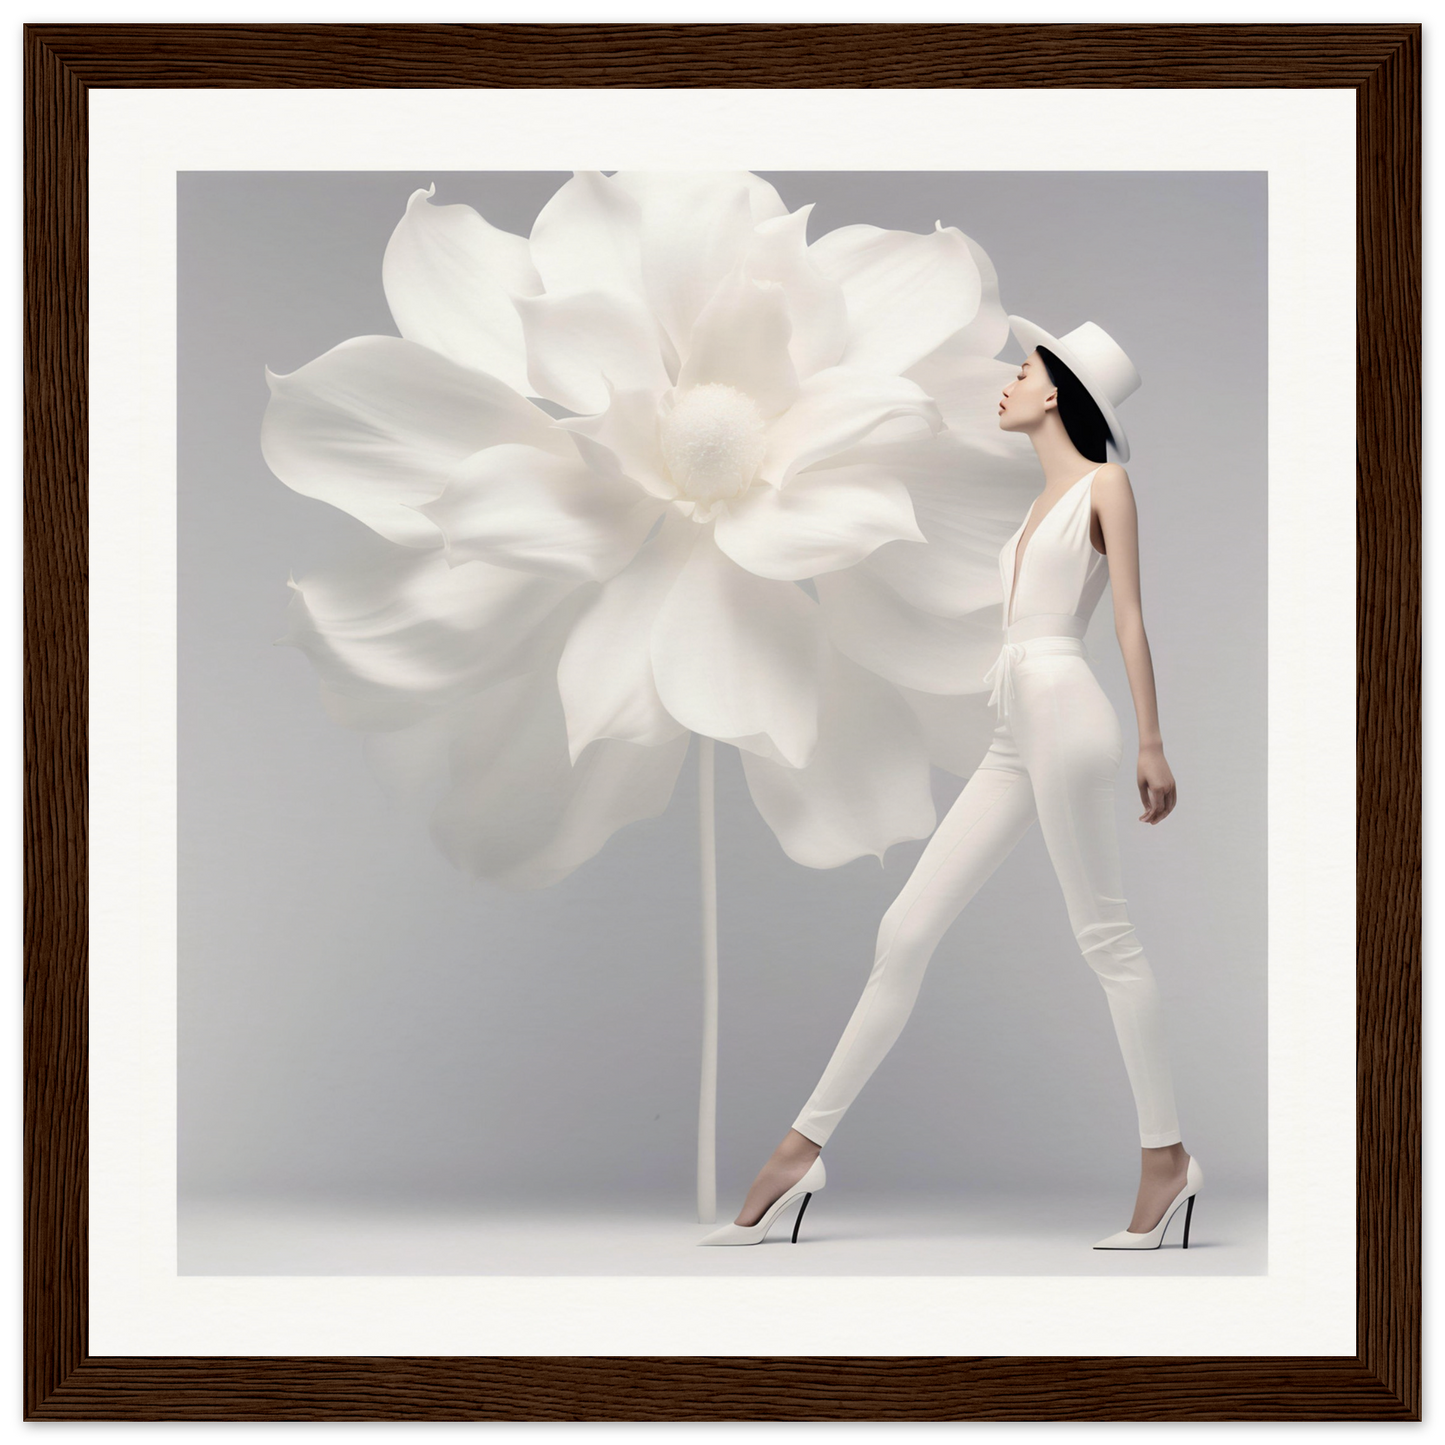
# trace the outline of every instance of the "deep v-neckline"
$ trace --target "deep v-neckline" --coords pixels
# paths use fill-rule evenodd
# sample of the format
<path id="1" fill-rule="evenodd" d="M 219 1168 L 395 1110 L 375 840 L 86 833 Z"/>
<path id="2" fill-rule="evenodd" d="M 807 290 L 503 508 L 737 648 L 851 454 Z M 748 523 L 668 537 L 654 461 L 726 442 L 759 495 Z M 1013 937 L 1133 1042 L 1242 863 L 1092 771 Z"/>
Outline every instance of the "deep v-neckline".
<path id="1" fill-rule="evenodd" d="M 1013 611 L 1021 563 L 1028 550 L 1024 545 L 1026 534 L 1028 541 L 1032 538 L 1069 494 L 1083 482 L 1095 475 L 1100 468 L 1096 466 L 1067 487 L 1055 500 L 1040 519 L 1032 534 L 1028 536 L 1028 527 L 1039 498 L 1035 498 L 1031 504 L 1023 525 L 1015 539 L 1010 578 L 1010 590 L 1007 608 L 1007 620 L 1010 625 L 1013 620 Z"/>

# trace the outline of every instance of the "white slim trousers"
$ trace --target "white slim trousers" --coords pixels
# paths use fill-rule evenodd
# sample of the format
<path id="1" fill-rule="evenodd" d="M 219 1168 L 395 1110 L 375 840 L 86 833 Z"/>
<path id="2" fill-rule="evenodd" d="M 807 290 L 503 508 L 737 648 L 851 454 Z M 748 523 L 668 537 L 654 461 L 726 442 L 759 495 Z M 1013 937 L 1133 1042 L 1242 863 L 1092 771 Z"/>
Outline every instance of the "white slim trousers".
<path id="1" fill-rule="evenodd" d="M 791 1127 L 822 1146 L 901 1032 L 917 998 L 927 964 L 948 927 L 1037 818 L 1064 897 L 1075 940 L 1104 990 L 1135 1101 L 1141 1147 L 1155 1147 L 1181 1141 L 1157 983 L 1129 919 L 1122 891 L 1114 809 L 1115 783 L 1123 752 L 1119 718 L 1091 669 L 1082 638 L 1045 636 L 1010 645 L 1006 709 L 986 755 L 929 840 L 912 874 L 881 920 L 872 969 L 858 1003 L 816 1087 Z"/>

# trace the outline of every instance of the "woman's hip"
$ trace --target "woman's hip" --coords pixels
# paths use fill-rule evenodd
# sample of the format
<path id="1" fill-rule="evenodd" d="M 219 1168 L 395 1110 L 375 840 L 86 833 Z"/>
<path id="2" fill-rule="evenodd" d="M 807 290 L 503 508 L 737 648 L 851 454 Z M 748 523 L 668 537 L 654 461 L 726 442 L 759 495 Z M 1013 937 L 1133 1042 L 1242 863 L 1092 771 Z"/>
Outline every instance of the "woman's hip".
<path id="1" fill-rule="evenodd" d="M 1088 649 L 1082 638 L 1046 636 L 1012 644 L 1007 705 L 1002 711 L 984 766 L 1019 768 L 1032 772 L 1041 767 L 1080 770 L 1112 777 L 1122 761 L 1122 730 L 1118 715 L 1092 669 Z"/>

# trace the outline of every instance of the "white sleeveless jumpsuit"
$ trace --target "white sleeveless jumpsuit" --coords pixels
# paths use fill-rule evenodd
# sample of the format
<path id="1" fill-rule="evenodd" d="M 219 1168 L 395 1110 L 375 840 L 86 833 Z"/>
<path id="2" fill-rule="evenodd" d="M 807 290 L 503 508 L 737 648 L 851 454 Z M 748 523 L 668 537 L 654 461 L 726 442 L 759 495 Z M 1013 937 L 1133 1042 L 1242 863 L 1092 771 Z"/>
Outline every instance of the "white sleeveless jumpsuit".
<path id="1" fill-rule="evenodd" d="M 872 972 L 821 1079 L 791 1127 L 822 1146 L 903 1029 L 918 994 L 927 963 L 948 927 L 1037 818 L 1065 900 L 1075 940 L 1105 992 L 1136 1106 L 1141 1147 L 1157 1147 L 1181 1141 L 1156 981 L 1127 914 L 1121 883 L 1113 793 L 1123 751 L 1119 718 L 1090 668 L 1083 633 L 1107 581 L 1107 561 L 1090 539 L 1092 482 L 1096 467 L 1053 503 L 1025 544 L 1015 588 L 1017 549 L 1034 511 L 1002 548 L 999 563 L 1005 598 L 1004 645 L 984 681 L 992 680 L 999 721 L 988 751 L 925 847 L 913 872 L 881 920 Z"/>

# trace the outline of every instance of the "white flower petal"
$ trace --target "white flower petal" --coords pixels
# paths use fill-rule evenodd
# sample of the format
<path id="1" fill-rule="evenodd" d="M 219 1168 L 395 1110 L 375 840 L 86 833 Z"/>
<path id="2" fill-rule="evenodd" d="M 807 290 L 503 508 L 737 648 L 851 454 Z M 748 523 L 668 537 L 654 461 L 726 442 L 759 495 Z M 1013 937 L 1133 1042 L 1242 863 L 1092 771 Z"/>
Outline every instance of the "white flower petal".
<path id="1" fill-rule="evenodd" d="M 738 173 L 742 176 L 747 189 L 754 226 L 773 218 L 787 214 L 787 207 L 773 185 L 749 170 Z"/>
<path id="2" fill-rule="evenodd" d="M 902 377 L 882 375 L 849 367 L 834 367 L 813 374 L 801 383 L 797 402 L 768 426 L 761 477 L 781 488 L 803 468 L 850 447 L 892 419 L 905 417 L 909 426 L 920 431 L 919 419 L 934 433 L 945 425 L 936 405 L 916 383 Z"/>
<path id="3" fill-rule="evenodd" d="M 535 392 L 575 412 L 592 414 L 604 410 L 610 399 L 604 376 L 619 390 L 661 393 L 672 385 L 659 348 L 656 323 L 644 304 L 620 292 L 591 291 L 514 298 L 526 338 L 531 382 Z"/>
<path id="4" fill-rule="evenodd" d="M 536 295 L 543 287 L 529 257 L 527 239 L 494 227 L 472 208 L 464 204 L 432 205 L 428 199 L 435 194 L 435 185 L 414 191 L 387 245 L 382 264 L 382 284 L 391 313 L 402 336 L 465 366 L 488 373 L 523 395 L 530 393 L 522 328 L 511 295 Z"/>
<path id="5" fill-rule="evenodd" d="M 951 235 L 961 237 L 972 259 L 978 275 L 979 298 L 976 311 L 972 318 L 921 360 L 951 360 L 966 356 L 988 362 L 993 369 L 1003 368 L 1004 379 L 999 388 L 1014 376 L 1015 370 L 1013 364 L 991 361 L 1008 342 L 1010 331 L 1006 309 L 1001 303 L 996 269 L 984 249 L 971 238 L 949 227 Z M 943 398 L 933 391 L 930 380 L 919 373 L 919 363 L 914 363 L 904 370 L 916 379 L 944 405 Z M 936 230 L 941 230 L 941 222 L 936 222 Z M 996 426 L 996 416 L 991 410 L 991 416 Z M 996 395 L 992 400 L 995 408 L 998 400 Z"/>
<path id="6" fill-rule="evenodd" d="M 498 880 L 515 887 L 541 888 L 561 879 L 598 853 L 619 829 L 628 824 L 656 817 L 666 811 L 690 744 L 690 734 L 686 732 L 653 748 L 611 739 L 599 740 L 577 764 L 572 773 L 572 788 L 556 829 L 542 849 L 514 863 Z"/>
<path id="7" fill-rule="evenodd" d="M 782 283 L 750 281 L 738 267 L 725 278 L 700 312 L 693 327 L 677 384 L 679 392 L 711 382 L 731 386 L 754 400 L 764 417 L 774 417 L 792 405 L 799 393 L 798 379 L 788 350 L 791 327 Z"/>
<path id="8" fill-rule="evenodd" d="M 1000 608 L 1003 599 L 999 560 L 1001 549 L 1021 522 L 1039 488 L 1037 459 L 1029 443 L 1007 455 L 979 448 L 960 433 L 949 430 L 918 443 L 856 448 L 843 456 L 862 459 L 906 485 L 926 546 L 885 543 L 858 564 L 863 571 L 887 584 L 910 605 L 946 618 Z"/>
<path id="9" fill-rule="evenodd" d="M 918 720 L 895 688 L 830 648 L 820 682 L 818 744 L 807 766 L 793 769 L 745 752 L 741 758 L 752 798 L 789 857 L 806 867 L 834 868 L 870 853 L 881 861 L 891 844 L 928 836 L 937 824 L 929 766 Z"/>
<path id="10" fill-rule="evenodd" d="M 575 622 L 560 656 L 557 679 L 567 724 L 570 756 L 575 761 L 593 739 L 610 738 L 656 746 L 688 730 L 666 711 L 653 680 L 651 634 L 654 620 L 688 555 L 702 535 L 702 528 L 670 509 L 656 535 L 645 543 L 631 563 L 606 583 L 588 610 Z"/>
<path id="11" fill-rule="evenodd" d="M 512 674 L 535 667 L 544 649 L 554 646 L 587 598 L 573 583 L 479 562 L 449 567 L 440 551 L 387 551 L 384 555 L 355 557 L 311 573 L 299 582 L 289 578 L 288 630 L 277 642 L 298 647 L 309 655 L 320 677 L 322 702 L 331 718 L 345 726 L 370 730 L 398 728 Z"/>
<path id="12" fill-rule="evenodd" d="M 567 458 L 524 445 L 504 444 L 482 450 L 455 466 L 441 496 L 419 507 L 444 534 L 447 560 L 453 565 L 478 560 L 580 580 L 603 580 L 627 565 L 666 504 L 650 497 L 625 478 L 600 475 L 575 456 Z"/>
<path id="13" fill-rule="evenodd" d="M 268 467 L 293 490 L 342 508 L 388 539 L 408 547 L 437 547 L 441 540 L 437 527 L 414 507 L 437 496 L 454 464 L 483 447 L 517 441 L 553 449 L 559 442 L 546 413 L 492 376 L 466 369 L 413 342 L 392 337 L 366 336 L 348 339 L 290 374 L 264 373 L 271 393 L 261 425 L 261 448 Z"/>
<path id="14" fill-rule="evenodd" d="M 450 779 L 432 814 L 430 832 L 439 849 L 463 872 L 513 888 L 538 889 L 560 881 L 593 856 L 626 824 L 659 815 L 666 809 L 691 738 L 685 732 L 655 748 L 604 738 L 587 750 L 575 767 L 569 761 L 562 711 L 552 670 L 542 669 L 492 687 L 460 709 L 449 748 Z"/>
<path id="15" fill-rule="evenodd" d="M 555 427 L 587 438 L 611 454 L 619 472 L 659 499 L 671 499 L 677 495 L 677 489 L 669 474 L 661 451 L 659 431 L 659 393 L 641 390 L 623 391 L 609 389 L 610 399 L 606 409 L 593 415 L 562 418 L 553 423 Z"/>
<path id="16" fill-rule="evenodd" d="M 901 373 L 975 318 L 983 300 L 983 282 L 973 243 L 957 229 L 936 223 L 935 232 L 922 234 L 861 224 L 840 227 L 818 238 L 808 250 L 817 269 L 844 288 L 851 333 L 841 364 L 891 373 Z"/>
<path id="17" fill-rule="evenodd" d="M 859 567 L 821 575 L 814 579 L 827 632 L 834 645 L 854 660 L 893 683 L 927 692 L 948 693 L 987 691 L 982 679 L 1000 647 L 1002 606 L 957 618 L 941 617 L 912 608 L 890 588 Z"/>
<path id="18" fill-rule="evenodd" d="M 382 731 L 366 731 L 361 737 L 363 759 L 392 810 L 409 821 L 425 825 L 448 784 L 450 746 L 458 728 L 458 720 L 466 701 L 426 713 L 406 726 Z"/>
<path id="19" fill-rule="evenodd" d="M 896 691 L 913 712 L 921 727 L 924 745 L 933 764 L 960 777 L 968 777 L 975 771 L 988 749 L 999 724 L 995 710 L 983 693 L 948 695 L 927 693 L 899 686 Z"/>
<path id="20" fill-rule="evenodd" d="M 842 287 L 819 271 L 809 256 L 806 229 L 813 202 L 796 211 L 762 221 L 755 228 L 747 254 L 746 271 L 757 280 L 775 281 L 783 286 L 791 329 L 789 351 L 799 379 L 840 362 L 848 340 L 848 311 Z"/>
<path id="21" fill-rule="evenodd" d="M 1035 478 L 1038 474 L 1037 456 L 1026 435 L 1002 430 L 999 425 L 999 405 L 1003 390 L 1017 374 L 1016 366 L 975 354 L 968 349 L 966 328 L 904 372 L 937 402 L 949 430 L 957 434 L 960 440 L 986 454 L 1006 459 L 1026 455 L 1033 460 Z"/>
<path id="22" fill-rule="evenodd" d="M 578 171 L 545 202 L 533 225 L 530 237 L 530 256 L 547 294 L 600 291 L 622 298 L 629 310 L 644 312 L 649 310 L 643 278 L 640 242 L 641 212 L 636 200 L 599 171 Z"/>
<path id="23" fill-rule="evenodd" d="M 735 564 L 718 549 L 709 527 L 695 544 L 661 606 L 650 635 L 654 677 L 663 706 L 685 727 L 792 766 L 803 766 L 816 743 L 817 687 L 822 641 L 817 604 L 796 584 L 761 579 Z"/>
<path id="24" fill-rule="evenodd" d="M 923 542 L 907 487 L 887 469 L 871 464 L 860 463 L 814 469 L 797 474 L 782 491 L 764 483 L 754 486 L 722 511 L 715 524 L 716 545 L 733 560 L 758 576 L 792 581 L 851 566 L 881 546 L 899 539 Z M 896 548 L 902 557 L 922 551 L 917 545 Z"/>
<path id="25" fill-rule="evenodd" d="M 743 258 L 755 224 L 788 212 L 773 186 L 748 171 L 618 171 L 611 179 L 612 185 L 630 195 L 639 206 L 642 271 L 652 310 L 664 328 L 678 357 L 685 356 L 694 322 L 720 280 Z"/>

